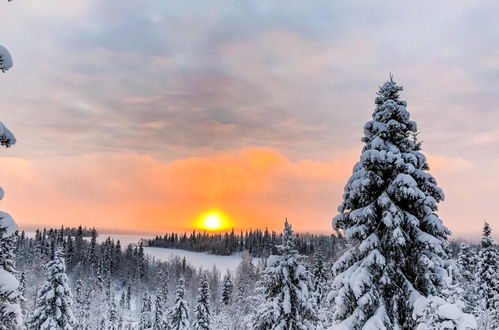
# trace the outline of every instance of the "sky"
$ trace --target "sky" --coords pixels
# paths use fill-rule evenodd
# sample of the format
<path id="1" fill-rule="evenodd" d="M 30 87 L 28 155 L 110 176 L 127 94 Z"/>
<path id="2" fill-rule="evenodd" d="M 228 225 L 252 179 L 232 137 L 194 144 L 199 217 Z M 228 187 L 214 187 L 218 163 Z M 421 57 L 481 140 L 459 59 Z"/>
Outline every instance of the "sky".
<path id="1" fill-rule="evenodd" d="M 376 89 L 393 73 L 396 81 L 405 87 L 402 96 L 417 124 L 431 171 L 447 196 L 438 213 L 457 238 L 478 235 L 485 219 L 499 232 L 497 210 L 499 151 L 499 3 L 495 1 L 310 1 L 88 0 L 2 1 L 0 41 L 13 54 L 14 68 L 1 76 L 0 119 L 15 133 L 19 143 L 0 153 L 0 181 L 7 194 L 0 205 L 24 228 L 81 224 L 109 231 L 157 232 L 191 230 L 197 216 L 213 208 L 222 211 L 237 229 L 260 228 L 280 229 L 286 216 L 297 231 L 331 233 L 331 218 L 336 215 L 343 189 L 361 150 L 362 128 L 373 112 Z"/>

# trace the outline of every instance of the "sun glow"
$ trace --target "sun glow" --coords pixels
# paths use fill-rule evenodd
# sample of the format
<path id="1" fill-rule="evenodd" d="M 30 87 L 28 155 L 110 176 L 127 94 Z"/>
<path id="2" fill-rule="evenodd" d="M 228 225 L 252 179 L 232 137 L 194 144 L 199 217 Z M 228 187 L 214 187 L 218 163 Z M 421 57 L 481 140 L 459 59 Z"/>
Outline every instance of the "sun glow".
<path id="1" fill-rule="evenodd" d="M 230 223 L 226 215 L 221 212 L 217 210 L 210 210 L 200 215 L 196 222 L 195 227 L 206 230 L 213 231 L 222 230 L 229 227 Z"/>

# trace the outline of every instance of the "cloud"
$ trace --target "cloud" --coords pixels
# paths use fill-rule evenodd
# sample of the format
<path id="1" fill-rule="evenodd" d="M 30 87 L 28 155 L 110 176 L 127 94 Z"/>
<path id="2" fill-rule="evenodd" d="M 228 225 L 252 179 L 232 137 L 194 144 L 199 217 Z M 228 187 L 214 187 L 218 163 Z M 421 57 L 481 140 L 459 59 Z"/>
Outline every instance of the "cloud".
<path id="1" fill-rule="evenodd" d="M 142 178 L 140 168 L 159 174 L 166 183 L 191 176 L 172 170 L 179 161 L 178 169 L 222 175 L 225 181 L 235 180 L 236 173 L 210 172 L 226 163 L 265 186 L 245 164 L 249 156 L 237 153 L 244 149 L 275 150 L 280 171 L 268 176 L 270 188 L 246 196 L 230 185 L 211 189 L 226 200 L 228 195 L 241 196 L 232 204 L 272 224 L 284 215 L 305 217 L 305 210 L 318 219 L 331 216 L 330 204 L 336 205 L 346 178 L 328 191 L 320 181 L 333 182 L 331 177 L 314 178 L 305 175 L 305 169 L 325 174 L 327 165 L 340 154 L 348 154 L 352 165 L 361 146 L 362 126 L 371 116 L 376 89 L 391 72 L 406 89 L 401 96 L 408 101 L 412 118 L 418 122 L 424 150 L 435 157 L 429 159 L 439 181 L 446 186 L 447 200 L 442 210 L 453 226 L 461 221 L 466 229 L 477 204 L 499 184 L 494 165 L 499 160 L 497 132 L 499 98 L 497 60 L 498 3 L 493 1 L 455 1 L 402 3 L 394 1 L 365 3 L 318 1 L 305 5 L 298 1 L 243 1 L 207 2 L 192 1 L 124 0 L 94 1 L 59 0 L 43 5 L 27 2 L 4 3 L 2 24 L 8 27 L 1 40 L 14 55 L 14 69 L 2 77 L 1 119 L 18 135 L 18 145 L 2 154 L 23 162 L 13 188 L 6 191 L 21 201 L 21 187 L 40 187 L 37 193 L 45 199 L 38 216 L 26 215 L 34 223 L 47 214 L 59 219 L 49 204 L 62 203 L 67 208 L 66 217 L 113 218 L 123 200 L 134 200 L 134 188 L 151 198 L 150 204 L 136 201 L 137 209 L 121 215 L 131 227 L 129 216 L 158 218 L 170 201 L 183 196 L 149 182 L 150 175 Z M 191 188 L 187 195 L 208 202 L 209 198 L 193 191 L 215 183 L 207 177 L 196 184 L 187 180 L 177 184 Z M 493 218 L 495 210 L 480 206 L 480 217 Z M 119 168 L 131 165 L 118 177 L 106 168 Z M 102 184 L 90 184 L 93 172 L 98 173 Z M 91 215 L 85 213 L 91 202 L 97 205 Z M 274 211 L 262 206 L 276 202 Z M 300 197 L 302 188 L 311 198 Z M 274 188 L 277 182 L 288 190 Z M 135 173 L 133 181 L 126 172 Z M 164 195 L 166 202 L 155 199 Z"/>
<path id="2" fill-rule="evenodd" d="M 340 197 L 344 178 L 351 169 L 349 162 L 339 161 L 320 162 L 307 160 L 291 161 L 276 150 L 264 149 L 244 149 L 238 152 L 218 154 L 214 156 L 181 159 L 169 162 L 165 162 L 150 156 L 128 153 L 108 154 L 96 154 L 67 158 L 57 163 L 46 161 L 34 162 L 16 158 L 3 158 L 1 162 L 2 181 L 6 192 L 4 207 L 15 215 L 21 226 L 48 225 L 75 225 L 82 223 L 104 229 L 150 231 L 183 230 L 191 227 L 196 216 L 208 209 L 215 207 L 227 213 L 237 228 L 264 227 L 279 229 L 282 221 L 286 216 L 292 219 L 297 229 L 307 231 L 328 231 L 330 217 Z"/>

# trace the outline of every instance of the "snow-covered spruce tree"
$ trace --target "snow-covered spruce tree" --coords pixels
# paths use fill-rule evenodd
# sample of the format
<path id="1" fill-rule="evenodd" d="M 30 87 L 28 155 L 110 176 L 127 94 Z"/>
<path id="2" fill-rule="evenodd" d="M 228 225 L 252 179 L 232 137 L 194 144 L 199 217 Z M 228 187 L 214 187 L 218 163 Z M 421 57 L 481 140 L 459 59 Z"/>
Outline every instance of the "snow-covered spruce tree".
<path id="1" fill-rule="evenodd" d="M 145 292 L 144 292 L 142 301 L 141 310 L 140 316 L 139 327 L 140 330 L 152 328 L 152 302 L 151 296 L 147 291 Z"/>
<path id="2" fill-rule="evenodd" d="M 109 303 L 109 307 L 107 313 L 107 330 L 119 330 L 120 328 L 120 324 L 119 326 L 120 320 L 120 316 L 114 297 L 112 297 Z"/>
<path id="3" fill-rule="evenodd" d="M 164 314 L 165 305 L 163 302 L 163 298 L 162 298 L 159 293 L 155 298 L 154 305 L 154 311 L 153 324 L 152 329 L 155 330 L 164 330 L 168 329 L 167 324 L 165 321 Z"/>
<path id="4" fill-rule="evenodd" d="M 478 256 L 476 251 L 470 247 L 469 243 L 461 243 L 460 250 L 458 256 L 458 263 L 461 274 L 465 282 L 470 283 L 474 282 L 475 273 L 477 269 L 478 261 Z"/>
<path id="5" fill-rule="evenodd" d="M 482 329 L 494 329 L 499 326 L 499 255 L 495 247 L 491 234 L 491 229 L 489 224 L 485 222 L 483 229 L 483 234 L 481 240 L 481 247 L 479 252 L 476 282 L 476 291 L 478 295 L 478 300 L 477 309 L 475 313 Z"/>
<path id="6" fill-rule="evenodd" d="M 22 315 L 20 305 L 19 281 L 15 277 L 14 249 L 15 235 L 18 227 L 10 215 L 4 212 L 0 212 L 0 329 L 14 329 L 22 326 Z M 0 146 L 9 147 L 16 143 L 16 139 L 10 130 L 5 127 L 0 121 Z M 4 72 L 12 66 L 12 61 L 9 52 L 4 47 L 0 45 L 0 71 Z M 0 187 L 0 200 L 3 199 L 4 191 Z"/>
<path id="7" fill-rule="evenodd" d="M 211 312 L 210 303 L 211 293 L 208 282 L 206 274 L 202 276 L 200 286 L 198 292 L 197 303 L 194 312 L 195 316 L 193 326 L 194 329 L 199 330 L 207 330 L 211 329 Z"/>
<path id="8" fill-rule="evenodd" d="M 72 295 L 68 283 L 68 278 L 66 274 L 66 268 L 62 250 L 57 249 L 52 260 L 47 263 L 47 277 L 46 281 L 40 289 L 37 297 L 35 309 L 29 321 L 29 327 L 33 329 L 44 330 L 65 329 L 73 329 L 76 324 L 72 309 L 73 301 Z"/>
<path id="9" fill-rule="evenodd" d="M 258 309 L 254 318 L 253 329 L 315 329 L 315 325 L 318 319 L 314 298 L 312 292 L 312 285 L 309 272 L 301 262 L 303 257 L 296 251 L 294 240 L 295 236 L 290 225 L 286 219 L 282 236 L 282 244 L 277 246 L 279 255 L 274 255 L 270 256 L 267 262 L 267 267 L 259 284 L 259 291 L 263 294 L 265 301 L 262 306 Z"/>
<path id="10" fill-rule="evenodd" d="M 176 293 L 175 297 L 174 304 L 168 315 L 168 324 L 170 330 L 190 330 L 189 312 L 189 308 L 188 303 L 185 298 L 185 280 L 182 276 L 178 281 L 176 289 Z"/>
<path id="11" fill-rule="evenodd" d="M 322 253 L 319 252 L 314 255 L 314 262 L 311 271 L 313 287 L 313 291 L 318 305 L 322 303 L 325 299 L 329 291 L 327 274 L 325 265 L 324 256 Z"/>
<path id="12" fill-rule="evenodd" d="M 330 326 L 332 322 L 332 313 L 331 302 L 327 299 L 331 284 L 329 280 L 328 273 L 324 255 L 320 252 L 317 252 L 314 256 L 311 271 L 314 298 L 318 309 L 318 317 L 324 328 Z"/>
<path id="13" fill-rule="evenodd" d="M 221 299 L 222 304 L 227 306 L 227 305 L 231 304 L 232 300 L 233 290 L 233 286 L 230 273 L 228 270 L 224 278 L 222 286 Z"/>
<path id="14" fill-rule="evenodd" d="M 333 293 L 336 305 L 335 319 L 337 324 L 334 329 L 415 329 L 417 324 L 412 315 L 415 301 L 422 296 L 439 296 L 448 273 L 447 268 L 451 262 L 446 252 L 447 238 L 450 233 L 436 214 L 438 202 L 444 200 L 444 194 L 428 171 L 429 167 L 421 151 L 421 144 L 416 141 L 417 124 L 410 120 L 405 101 L 400 100 L 399 93 L 402 89 L 392 78 L 380 87 L 375 100 L 376 107 L 370 121 L 366 123 L 362 140 L 365 144 L 359 162 L 354 166 L 353 173 L 344 189 L 343 202 L 339 207 L 340 214 L 333 219 L 333 228 L 343 230 L 350 247 L 334 265 Z"/>
<path id="15" fill-rule="evenodd" d="M 465 243 L 462 243 L 460 249 L 458 257 L 458 263 L 459 269 L 461 276 L 461 285 L 464 291 L 464 295 L 463 296 L 469 306 L 474 306 L 476 302 L 477 298 L 477 294 L 475 291 L 475 279 L 478 263 L 478 258 L 477 251 L 471 248 L 469 244 Z"/>

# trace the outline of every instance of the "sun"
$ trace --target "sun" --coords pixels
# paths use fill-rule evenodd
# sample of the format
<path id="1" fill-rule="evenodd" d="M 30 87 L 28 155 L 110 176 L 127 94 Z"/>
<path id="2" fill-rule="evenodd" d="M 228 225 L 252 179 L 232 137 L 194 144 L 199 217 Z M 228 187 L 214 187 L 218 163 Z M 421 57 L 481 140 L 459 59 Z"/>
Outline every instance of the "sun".
<path id="1" fill-rule="evenodd" d="M 213 231 L 221 230 L 226 228 L 229 226 L 229 222 L 227 216 L 221 212 L 217 210 L 210 210 L 200 215 L 196 223 L 196 227 L 202 229 Z"/>

